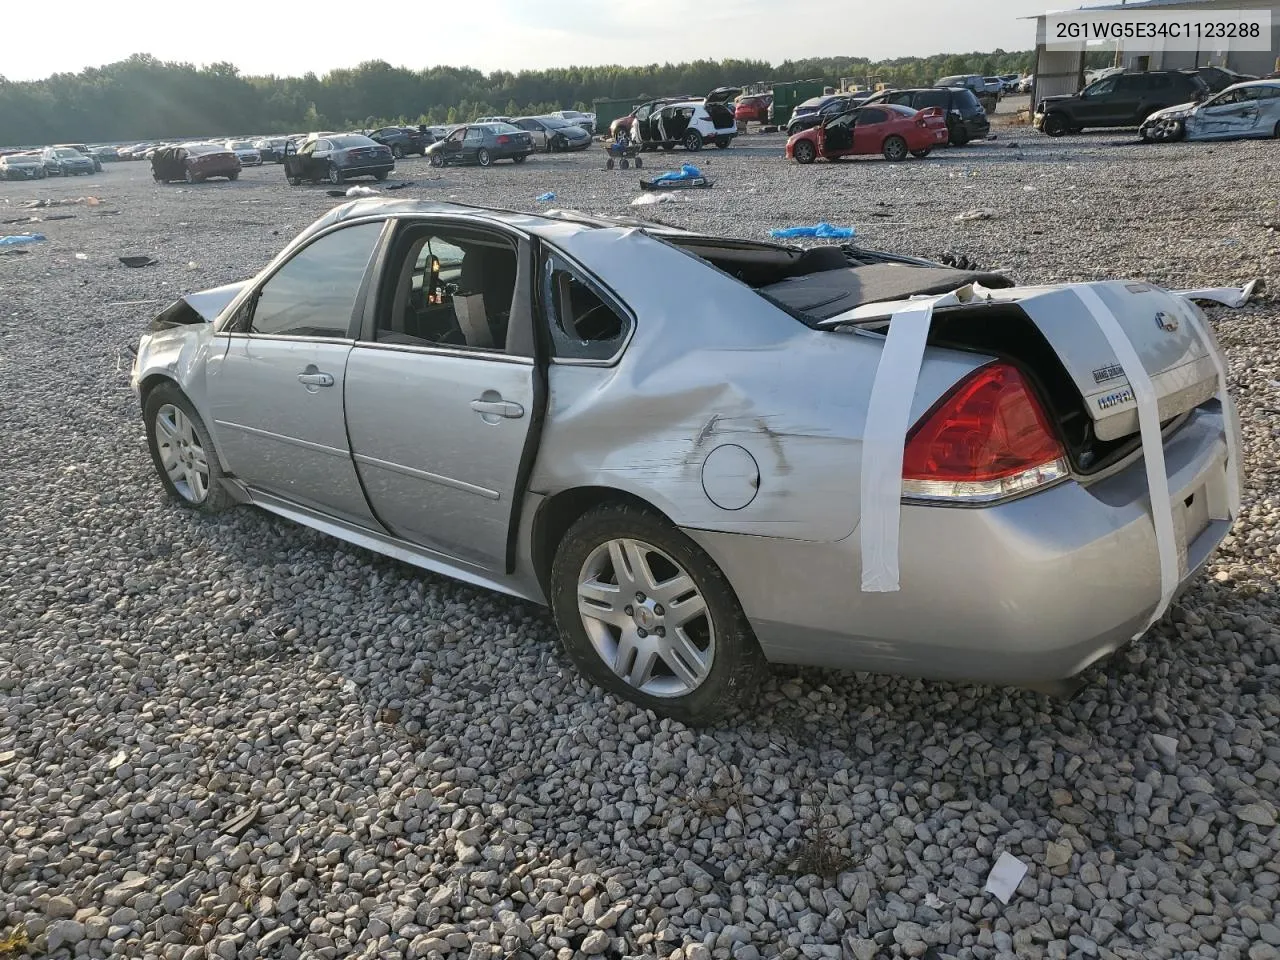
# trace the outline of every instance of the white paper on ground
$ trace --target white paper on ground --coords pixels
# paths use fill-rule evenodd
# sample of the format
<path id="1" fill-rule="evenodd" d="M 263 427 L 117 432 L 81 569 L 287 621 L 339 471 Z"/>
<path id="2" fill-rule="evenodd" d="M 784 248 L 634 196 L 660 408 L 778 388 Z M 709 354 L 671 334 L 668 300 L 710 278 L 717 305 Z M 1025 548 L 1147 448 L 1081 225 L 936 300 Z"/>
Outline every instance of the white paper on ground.
<path id="1" fill-rule="evenodd" d="M 988 877 L 984 891 L 992 894 L 1004 904 L 1008 904 L 1028 870 L 1027 864 L 1007 852 L 1002 852 Z"/>
<path id="2" fill-rule="evenodd" d="M 1167 610 L 1180 579 L 1180 553 L 1177 542 L 1158 411 L 1158 401 L 1152 382 L 1135 349 L 1116 317 L 1093 286 L 1083 285 L 1073 289 L 1106 338 L 1134 393 L 1138 408 L 1140 435 L 1160 569 L 1161 595 L 1151 617 L 1135 639 L 1162 617 Z"/>
<path id="3" fill-rule="evenodd" d="M 865 423 L 861 456 L 860 535 L 863 592 L 894 592 L 899 590 L 899 539 L 901 512 L 903 457 L 911 410 L 935 306 L 961 302 L 955 292 L 944 295 L 913 300 L 893 313 L 872 386 Z"/>

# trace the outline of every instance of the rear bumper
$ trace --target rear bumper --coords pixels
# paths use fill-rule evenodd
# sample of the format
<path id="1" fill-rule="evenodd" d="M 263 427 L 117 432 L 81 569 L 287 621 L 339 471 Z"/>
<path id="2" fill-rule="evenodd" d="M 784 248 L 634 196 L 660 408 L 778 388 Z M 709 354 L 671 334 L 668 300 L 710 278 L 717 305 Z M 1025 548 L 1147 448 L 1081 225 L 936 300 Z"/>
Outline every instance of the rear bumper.
<path id="1" fill-rule="evenodd" d="M 1142 630 L 1160 599 L 1159 562 L 1146 495 L 1145 468 L 1140 458 L 1118 473 L 1086 487 L 1071 481 L 1029 497 L 988 508 L 966 509 L 904 504 L 900 548 L 901 591 L 883 594 L 862 593 L 858 531 L 844 541 L 826 544 L 693 531 L 688 534 L 704 546 L 729 577 L 767 657 L 772 661 L 900 674 L 929 678 L 1015 684 L 1037 684 L 1069 678 L 1120 648 Z M 1199 573 L 1230 528 L 1226 516 L 1226 440 L 1216 402 L 1199 410 L 1164 446 L 1180 544 L 1184 545 L 1182 588 Z"/>
<path id="2" fill-rule="evenodd" d="M 346 166 L 339 168 L 345 178 L 361 176 L 375 176 L 379 174 L 388 174 L 394 170 L 394 163 L 375 163 Z"/>

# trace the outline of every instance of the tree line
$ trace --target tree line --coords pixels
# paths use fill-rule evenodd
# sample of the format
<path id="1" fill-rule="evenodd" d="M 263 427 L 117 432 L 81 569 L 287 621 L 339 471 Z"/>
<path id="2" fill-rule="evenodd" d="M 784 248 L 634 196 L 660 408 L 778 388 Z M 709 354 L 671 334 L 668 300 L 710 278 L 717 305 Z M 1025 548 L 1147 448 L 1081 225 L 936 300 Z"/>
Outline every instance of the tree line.
<path id="1" fill-rule="evenodd" d="M 533 71 L 483 73 L 466 67 L 436 66 L 416 71 L 373 60 L 352 68 L 295 77 L 244 75 L 230 62 L 199 66 L 136 54 L 126 60 L 28 82 L 0 81 L 0 146 L 293 132 L 328 128 L 346 129 L 396 123 L 453 123 L 488 114 L 525 115 L 560 109 L 589 109 L 594 98 L 647 97 L 674 94 L 701 95 L 718 86 L 819 79 L 834 85 L 844 78 L 906 86 L 930 83 L 944 75 L 976 73 L 989 75 L 1026 72 L 1032 68 L 1033 52 L 996 52 L 876 61 L 853 57 L 789 60 L 775 65 L 763 60 L 707 60 L 639 66 L 567 67 Z"/>

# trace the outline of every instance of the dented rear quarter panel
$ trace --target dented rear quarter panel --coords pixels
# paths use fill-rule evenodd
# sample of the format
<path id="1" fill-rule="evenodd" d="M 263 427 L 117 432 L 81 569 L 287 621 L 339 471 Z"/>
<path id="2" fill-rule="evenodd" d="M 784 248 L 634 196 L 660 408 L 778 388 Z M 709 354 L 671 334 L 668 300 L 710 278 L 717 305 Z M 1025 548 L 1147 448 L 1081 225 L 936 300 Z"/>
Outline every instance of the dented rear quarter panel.
<path id="1" fill-rule="evenodd" d="M 548 410 L 529 491 L 545 497 L 586 485 L 617 489 L 647 501 L 684 528 L 810 541 L 836 541 L 850 536 L 857 527 L 861 444 L 866 409 L 883 341 L 878 335 L 818 331 L 805 326 L 734 279 L 670 245 L 634 230 L 618 228 L 581 232 L 559 240 L 558 247 L 611 288 L 635 312 L 635 333 L 621 357 L 612 367 L 554 363 L 550 366 Z M 703 487 L 707 456 L 727 444 L 745 448 L 759 468 L 759 485 L 754 500 L 737 510 L 716 506 Z M 961 377 L 984 362 L 983 356 L 931 349 L 922 369 L 912 417 L 920 416 Z"/>

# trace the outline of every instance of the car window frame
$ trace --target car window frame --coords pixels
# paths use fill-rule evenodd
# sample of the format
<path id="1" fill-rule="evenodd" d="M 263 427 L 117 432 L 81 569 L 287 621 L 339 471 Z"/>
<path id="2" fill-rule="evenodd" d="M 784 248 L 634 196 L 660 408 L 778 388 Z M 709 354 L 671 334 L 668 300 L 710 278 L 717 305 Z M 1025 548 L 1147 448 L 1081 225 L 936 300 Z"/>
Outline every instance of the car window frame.
<path id="1" fill-rule="evenodd" d="M 270 265 L 230 306 L 225 322 L 214 330 L 214 334 L 233 338 L 314 343 L 353 343 L 357 338 L 367 312 L 368 295 L 374 280 L 380 273 L 390 230 L 388 217 L 369 217 L 361 219 L 334 224 L 323 230 L 289 253 L 288 257 Z M 340 231 L 370 224 L 380 224 L 380 233 L 374 244 L 352 307 L 352 315 L 345 337 L 322 337 L 293 334 L 278 334 L 260 333 L 243 327 L 250 324 L 261 292 L 279 272 L 319 241 Z"/>
<path id="2" fill-rule="evenodd" d="M 462 218 L 405 214 L 387 218 L 388 228 L 384 234 L 376 278 L 367 295 L 355 338 L 355 347 L 466 358 L 491 362 L 507 362 L 533 366 L 538 360 L 537 328 L 539 324 L 536 290 L 527 295 L 528 303 L 523 305 L 529 327 L 516 341 L 517 351 L 509 350 L 506 343 L 499 349 L 427 342 L 405 344 L 377 340 L 378 318 L 387 277 L 399 271 L 401 264 L 392 260 L 395 244 L 401 232 L 418 227 L 492 235 L 512 243 L 517 261 L 516 288 L 513 297 L 513 306 L 521 297 L 521 266 L 535 257 L 533 238 L 526 232 L 505 224 L 480 223 Z M 509 321 L 507 344 L 512 341 L 510 324 L 517 323 L 515 308 Z M 387 291 L 393 298 L 395 291 Z"/>
<path id="3" fill-rule="evenodd" d="M 541 240 L 535 252 L 535 318 L 548 365 L 603 367 L 615 367 L 626 353 L 635 337 L 639 322 L 635 311 L 603 280 L 558 246 Z M 594 294 L 628 323 L 628 328 L 613 354 L 606 358 L 556 357 L 556 345 L 552 331 L 553 305 L 546 298 L 552 294 L 547 266 L 557 259 L 562 261 L 579 280 L 591 289 Z"/>

